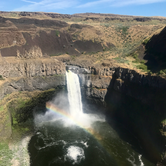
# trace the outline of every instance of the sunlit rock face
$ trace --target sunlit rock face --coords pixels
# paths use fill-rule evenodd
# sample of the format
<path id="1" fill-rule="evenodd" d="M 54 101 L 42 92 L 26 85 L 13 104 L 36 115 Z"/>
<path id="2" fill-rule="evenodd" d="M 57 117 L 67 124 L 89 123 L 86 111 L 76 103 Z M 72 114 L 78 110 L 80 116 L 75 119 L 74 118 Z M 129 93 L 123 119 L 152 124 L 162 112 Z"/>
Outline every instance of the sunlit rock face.
<path id="1" fill-rule="evenodd" d="M 25 60 L 13 59 L 13 61 L 7 61 L 9 60 L 1 61 L 0 62 L 0 75 L 4 78 L 24 77 L 28 77 L 29 78 L 39 76 L 46 76 L 61 75 L 65 75 L 65 64 L 55 59 L 51 58 L 46 58 L 44 59 L 29 59 Z"/>
<path id="2" fill-rule="evenodd" d="M 67 72 L 69 70 L 77 74 L 91 74 L 91 71 L 89 69 L 83 68 L 82 68 L 78 66 L 67 65 L 66 68 Z"/>

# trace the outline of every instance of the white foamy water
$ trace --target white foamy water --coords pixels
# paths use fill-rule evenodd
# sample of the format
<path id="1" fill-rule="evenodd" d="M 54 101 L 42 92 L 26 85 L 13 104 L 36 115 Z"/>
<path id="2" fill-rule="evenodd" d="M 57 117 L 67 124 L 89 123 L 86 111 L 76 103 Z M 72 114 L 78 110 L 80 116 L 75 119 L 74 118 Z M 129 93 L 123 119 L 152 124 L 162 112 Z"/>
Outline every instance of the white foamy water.
<path id="1" fill-rule="evenodd" d="M 77 146 L 70 146 L 69 148 L 68 146 L 67 153 L 65 156 L 65 160 L 73 161 L 72 162 L 73 165 L 78 164 L 83 160 L 85 159 L 84 150 L 81 148 Z"/>
<path id="2" fill-rule="evenodd" d="M 79 115 L 83 113 L 82 108 L 81 93 L 80 89 L 80 85 L 78 75 L 70 71 L 68 71 L 67 73 L 66 71 L 67 85 L 68 93 L 68 97 L 70 108 L 70 113 L 72 117 L 81 116 Z"/>
<path id="3" fill-rule="evenodd" d="M 139 157 L 139 160 L 141 164 L 140 166 L 144 166 L 144 164 L 141 158 L 143 156 L 141 155 L 137 156 Z"/>
<path id="4" fill-rule="evenodd" d="M 67 83 L 68 95 L 69 104 L 70 108 L 70 112 L 71 116 L 74 120 L 74 122 L 84 128 L 88 128 L 92 126 L 90 125 L 96 121 L 105 121 L 105 119 L 100 115 L 88 114 L 84 114 L 82 108 L 82 102 L 81 97 L 80 84 L 78 75 L 74 73 L 69 70 L 70 71 L 66 72 Z"/>
<path id="5" fill-rule="evenodd" d="M 144 166 L 144 164 L 141 158 L 142 156 L 143 155 L 138 155 L 138 157 L 140 164 L 136 164 L 135 161 L 136 163 L 134 155 L 133 156 L 130 154 L 129 153 L 130 156 L 131 157 L 126 159 L 133 165 L 131 166 Z"/>
<path id="6" fill-rule="evenodd" d="M 70 71 L 68 72 L 66 72 L 67 85 L 68 95 L 67 93 L 68 99 L 68 101 L 66 101 L 65 97 L 61 95 L 59 98 L 59 96 L 54 99 L 54 100 L 50 102 L 50 105 L 48 109 L 45 114 L 34 114 L 34 121 L 36 126 L 38 126 L 38 127 L 43 125 L 43 123 L 50 122 L 54 122 L 58 120 L 62 120 L 65 128 L 71 125 L 75 125 L 79 126 L 83 128 L 90 128 L 93 123 L 97 121 L 101 121 L 104 122 L 105 120 L 105 116 L 102 114 L 87 114 L 83 113 L 82 104 L 81 94 L 79 78 L 78 75 Z M 67 102 L 69 102 L 69 108 L 62 108 L 67 105 Z M 69 110 L 69 115 L 66 110 L 66 109 Z M 56 109 L 56 107 L 62 109 Z M 63 113 L 66 112 L 67 114 Z"/>

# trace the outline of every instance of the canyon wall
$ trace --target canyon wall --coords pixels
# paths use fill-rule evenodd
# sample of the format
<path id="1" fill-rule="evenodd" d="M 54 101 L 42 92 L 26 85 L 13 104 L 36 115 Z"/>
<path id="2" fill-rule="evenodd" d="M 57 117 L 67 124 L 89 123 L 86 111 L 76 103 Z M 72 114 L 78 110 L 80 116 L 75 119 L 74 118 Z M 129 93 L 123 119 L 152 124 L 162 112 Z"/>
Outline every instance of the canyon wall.
<path id="1" fill-rule="evenodd" d="M 58 90 L 63 89 L 66 83 L 65 78 L 65 65 L 61 62 L 57 60 L 52 58 L 32 59 L 5 58 L 0 57 L 0 73 L 1 77 L 0 84 L 0 135 L 1 135 L 0 139 L 10 138 L 12 134 L 13 129 L 12 128 L 13 125 L 19 123 L 23 123 L 33 116 L 33 111 L 36 106 L 44 104 L 43 107 L 45 107 L 45 102 L 52 99 L 52 98 Z M 53 90 L 49 92 L 49 89 Z"/>
<path id="2" fill-rule="evenodd" d="M 166 96 L 166 83 L 165 79 L 160 77 L 142 74 L 130 69 L 111 67 L 90 67 L 86 69 L 90 74 L 80 75 L 80 80 L 82 87 L 82 98 L 96 103 L 103 104 L 107 110 L 106 112 L 108 120 L 113 119 L 129 128 L 141 141 L 146 153 L 149 153 L 149 158 L 153 158 L 154 162 L 161 160 L 161 154 L 165 149 L 160 147 L 165 143 L 164 138 L 158 130 L 165 127 L 162 122 L 165 118 L 165 112 L 166 106 L 164 100 Z M 66 86 L 65 74 L 66 70 L 65 64 L 53 58 L 31 59 L 15 59 L 15 61 L 0 61 L 1 65 L 0 75 L 2 75 L 5 80 L 1 80 L 0 99 L 2 99 L 8 94 L 19 91 L 33 91 L 37 90 L 44 91 L 53 88 L 59 88 L 61 89 Z M 146 140 L 150 140 L 148 145 Z M 1 129 L 5 127 L 1 125 Z"/>
<path id="3" fill-rule="evenodd" d="M 161 160 L 161 155 L 165 150 L 164 146 L 166 141 L 165 138 L 165 126 L 166 112 L 165 114 L 166 106 L 165 102 L 166 94 L 166 80 L 158 76 L 153 76 L 145 74 L 141 74 L 133 70 L 122 68 L 107 67 L 95 68 L 92 67 L 88 69 L 94 74 L 92 75 L 85 75 L 83 80 L 81 76 L 80 78 L 82 85 L 83 99 L 88 99 L 95 103 L 103 103 L 104 107 L 106 104 L 106 109 L 107 119 L 111 124 L 115 122 L 124 126 L 134 135 L 135 135 L 140 142 L 143 149 L 148 158 L 154 162 L 162 160 L 165 163 L 165 156 L 163 153 L 163 157 Z"/>
<path id="4" fill-rule="evenodd" d="M 0 97 L 2 100 L 4 96 L 13 92 L 18 91 L 27 91 L 42 90 L 46 90 L 51 88 L 55 88 L 59 86 L 64 86 L 65 84 L 65 65 L 61 62 L 57 60 L 52 58 L 38 59 L 21 60 L 14 58 L 9 60 L 3 58 L 3 59 L 0 63 L 0 74 L 4 79 L 5 80 L 1 80 Z"/>

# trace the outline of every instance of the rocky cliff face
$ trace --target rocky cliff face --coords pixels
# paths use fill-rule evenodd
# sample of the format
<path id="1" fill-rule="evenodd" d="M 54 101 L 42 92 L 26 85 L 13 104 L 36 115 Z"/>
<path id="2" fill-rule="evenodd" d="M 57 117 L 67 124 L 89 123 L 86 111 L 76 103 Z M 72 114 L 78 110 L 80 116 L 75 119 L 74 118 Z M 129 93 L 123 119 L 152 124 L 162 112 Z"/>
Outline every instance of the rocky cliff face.
<path id="1" fill-rule="evenodd" d="M 85 76 L 84 80 L 88 80 L 86 81 L 82 81 L 85 87 L 87 88 L 91 88 L 92 90 L 90 95 L 92 96 L 93 92 L 96 91 L 100 92 L 103 91 L 103 94 L 102 99 L 100 95 L 100 98 L 103 100 L 105 99 L 105 95 L 107 92 L 107 90 L 111 88 L 118 92 L 125 94 L 134 98 L 137 99 L 144 101 L 149 100 L 148 95 L 152 97 L 152 99 L 154 95 L 150 95 L 156 91 L 162 91 L 166 89 L 166 81 L 165 79 L 158 76 L 152 76 L 145 74 L 141 74 L 133 70 L 128 69 L 124 68 L 106 67 L 102 67 L 98 68 L 90 67 L 89 69 L 93 75 L 89 76 Z M 147 94 L 147 89 L 151 89 L 153 91 Z"/>
<path id="2" fill-rule="evenodd" d="M 5 78 L 11 77 L 9 78 L 18 77 L 27 77 L 44 76 L 63 75 L 65 74 L 65 64 L 53 58 L 34 59 L 28 59 L 30 60 L 25 59 L 21 59 L 21 60 L 15 58 L 11 59 L 6 58 L 2 58 L 0 62 L 0 75 L 1 75 Z M 32 54 L 33 56 L 36 54 Z M 35 57 L 37 58 L 36 55 Z"/>
<path id="3" fill-rule="evenodd" d="M 154 162 L 162 160 L 165 163 L 165 157 L 161 158 L 161 153 L 165 151 L 164 147 L 165 141 L 165 132 L 160 133 L 164 128 L 164 124 L 163 122 L 166 118 L 166 112 L 165 114 L 166 106 L 165 102 L 166 92 L 166 80 L 158 76 L 152 76 L 138 73 L 133 70 L 122 68 L 104 67 L 98 68 L 90 67 L 89 69 L 94 75 L 80 75 L 80 79 L 82 84 L 82 88 L 83 100 L 89 99 L 91 103 L 102 103 L 107 105 L 107 117 L 111 124 L 113 119 L 120 124 L 122 124 L 128 128 L 140 141 L 143 148 L 148 158 Z"/>
<path id="4" fill-rule="evenodd" d="M 15 58 L 13 59 L 6 59 L 2 58 L 4 59 L 0 62 L 0 75 L 5 79 L 1 81 L 0 95 L 0 99 L 1 99 L 6 95 L 16 91 L 25 91 L 42 90 L 46 90 L 50 88 L 55 88 L 59 86 L 65 86 L 65 65 L 57 60 L 52 58 L 38 59 L 20 60 Z"/>
<path id="5" fill-rule="evenodd" d="M 5 138 L 9 138 L 12 133 L 12 126 L 17 118 L 18 123 L 23 123 L 29 118 L 33 118 L 33 110 L 36 105 L 40 105 L 44 104 L 43 107 L 45 107 L 45 102 L 51 99 L 55 95 L 58 90 L 64 88 L 66 83 L 65 78 L 65 71 L 66 71 L 64 63 L 52 58 L 45 58 L 39 59 L 35 56 L 36 59 L 30 59 L 8 58 L 0 58 L 0 74 L 4 80 L 0 80 L 0 135 L 1 135 L 0 139 Z M 47 91 L 47 90 L 54 88 L 52 91 Z M 23 94 L 25 94 L 24 98 L 20 96 Z M 34 51 L 32 55 L 35 55 Z M 20 108 L 17 107 L 20 105 Z M 27 103 L 27 105 L 24 104 Z"/>

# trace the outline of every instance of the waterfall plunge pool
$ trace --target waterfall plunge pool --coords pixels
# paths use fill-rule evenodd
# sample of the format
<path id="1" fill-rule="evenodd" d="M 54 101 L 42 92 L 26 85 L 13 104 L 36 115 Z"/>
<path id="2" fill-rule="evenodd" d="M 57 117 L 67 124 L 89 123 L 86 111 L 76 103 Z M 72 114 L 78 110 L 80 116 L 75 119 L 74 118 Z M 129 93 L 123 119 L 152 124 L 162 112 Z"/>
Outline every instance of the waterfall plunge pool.
<path id="1" fill-rule="evenodd" d="M 79 166 L 154 166 L 154 164 L 149 161 L 142 156 L 137 150 L 134 150 L 131 144 L 122 140 L 114 129 L 106 122 L 104 117 L 100 115 L 90 114 L 84 114 L 82 110 L 82 106 L 80 89 L 78 76 L 71 72 L 66 72 L 67 80 L 68 96 L 65 95 L 55 99 L 47 104 L 47 110 L 44 115 L 40 114 L 35 114 L 35 128 L 36 132 L 31 138 L 28 145 L 28 149 L 30 156 L 30 160 L 31 166 L 70 166 L 74 165 Z M 69 107 L 65 106 L 67 101 L 68 99 Z M 124 133 L 126 132 L 124 128 Z"/>

